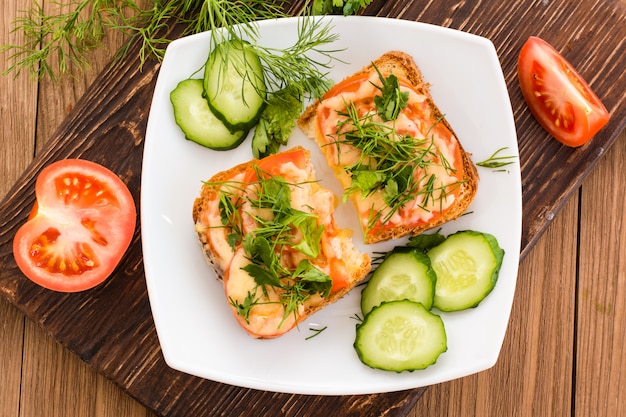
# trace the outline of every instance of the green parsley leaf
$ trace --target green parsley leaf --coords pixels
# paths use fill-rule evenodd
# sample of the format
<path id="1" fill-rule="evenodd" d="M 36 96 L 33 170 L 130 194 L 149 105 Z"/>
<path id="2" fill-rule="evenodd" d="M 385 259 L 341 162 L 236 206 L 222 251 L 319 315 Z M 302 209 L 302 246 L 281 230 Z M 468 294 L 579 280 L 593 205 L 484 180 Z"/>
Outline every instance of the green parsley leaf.
<path id="1" fill-rule="evenodd" d="M 443 242 L 447 238 L 438 231 L 431 234 L 422 234 L 410 237 L 406 245 L 408 247 L 420 250 L 424 253 Z"/>
<path id="2" fill-rule="evenodd" d="M 396 120 L 399 115 L 401 110 L 407 106 L 409 94 L 400 90 L 399 83 L 397 77 L 392 74 L 387 77 L 383 76 L 375 65 L 374 67 L 383 86 L 374 85 L 381 91 L 382 95 L 374 97 L 374 101 L 378 112 L 383 121 L 389 121 Z"/>
<path id="3" fill-rule="evenodd" d="M 347 200 L 348 196 L 356 190 L 360 191 L 364 197 L 379 188 L 384 182 L 387 176 L 381 172 L 377 171 L 363 170 L 356 170 L 351 173 L 352 182 L 347 192 L 343 196 L 344 203 Z"/>
<path id="4" fill-rule="evenodd" d="M 330 293 L 330 290 L 332 286 L 332 281 L 331 277 L 314 266 L 307 259 L 300 261 L 294 273 L 294 279 L 297 279 L 301 283 L 308 293 L 312 294 L 315 293 L 320 293 L 323 297 L 327 297 Z"/>
<path id="5" fill-rule="evenodd" d="M 302 233 L 302 241 L 293 247 L 311 258 L 316 258 L 319 254 L 319 248 L 321 240 L 321 237 L 324 231 L 324 225 L 318 225 L 316 217 L 307 213 L 299 212 L 303 214 L 295 218 L 293 223 Z"/>
<path id="6" fill-rule="evenodd" d="M 238 303 L 231 297 L 229 297 L 229 302 L 236 310 L 238 315 L 243 317 L 246 322 L 249 323 L 249 318 L 250 312 L 253 306 L 257 305 L 257 301 L 254 297 L 254 295 L 250 291 L 242 303 Z"/>
<path id="7" fill-rule="evenodd" d="M 303 109 L 303 101 L 302 96 L 297 95 L 293 88 L 287 87 L 271 94 L 270 95 L 265 108 L 262 113 L 252 139 L 252 148 L 253 156 L 258 159 L 277 153 L 281 145 L 286 145 L 298 118 Z"/>
<path id="8" fill-rule="evenodd" d="M 372 2 L 372 0 L 314 0 L 313 5 L 313 14 L 342 14 L 345 16 L 356 14 L 359 12 Z"/>
<path id="9" fill-rule="evenodd" d="M 276 287 L 280 287 L 280 282 L 277 275 L 265 267 L 261 265 L 254 263 L 250 263 L 241 268 L 247 272 L 250 276 L 254 278 L 255 282 L 259 285 L 268 285 Z"/>
<path id="10" fill-rule="evenodd" d="M 388 180 L 384 188 L 383 197 L 384 201 L 388 204 L 394 200 L 400 194 L 399 191 L 398 183 L 394 180 Z"/>

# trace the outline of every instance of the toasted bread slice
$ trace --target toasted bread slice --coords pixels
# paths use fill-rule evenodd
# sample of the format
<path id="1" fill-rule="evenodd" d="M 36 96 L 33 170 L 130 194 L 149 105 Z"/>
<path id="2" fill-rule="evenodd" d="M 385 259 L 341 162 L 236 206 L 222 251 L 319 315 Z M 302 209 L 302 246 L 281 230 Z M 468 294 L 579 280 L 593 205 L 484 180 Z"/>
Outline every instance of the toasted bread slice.
<path id="1" fill-rule="evenodd" d="M 299 147 L 260 160 L 253 160 L 217 174 L 204 184 L 193 206 L 192 215 L 199 241 L 207 260 L 223 283 L 227 301 L 241 327 L 255 338 L 274 338 L 286 333 L 311 314 L 338 300 L 366 277 L 371 267 L 369 255 L 359 252 L 351 240 L 352 231 L 339 229 L 334 220 L 335 196 L 316 181 L 309 151 Z M 253 277 L 259 268 L 266 269 L 274 261 L 285 270 L 276 275 L 281 285 L 270 284 L 266 275 Z M 288 244 L 278 243 L 273 258 L 266 252 L 249 249 L 264 239 L 271 243 L 268 247 L 287 239 Z M 328 276 L 326 290 L 308 289 L 304 284 Z M 267 228 L 278 223 L 285 228 L 285 232 L 274 240 Z M 308 265 L 314 267 L 306 273 L 299 275 L 294 271 Z M 288 291 L 301 283 L 300 294 L 295 292 L 288 298 Z M 250 267 L 258 256 L 264 257 L 261 261 Z M 285 208 L 285 196 L 288 196 L 290 208 Z M 320 231 L 319 238 L 306 239 L 316 234 Z M 282 224 L 285 211 L 287 220 Z"/>
<path id="2" fill-rule="evenodd" d="M 365 240 L 367 244 L 398 238 L 410 234 L 415 235 L 461 216 L 472 202 L 477 191 L 479 178 L 476 168 L 448 122 L 433 100 L 428 84 L 411 56 L 399 51 L 391 51 L 381 56 L 370 64 L 333 87 L 323 98 L 312 103 L 299 118 L 298 125 L 307 136 L 316 141 L 357 210 Z M 411 185 L 398 192 L 397 203 L 393 203 L 393 188 L 388 187 L 391 178 L 394 186 L 398 185 L 397 176 L 380 180 L 377 188 L 363 188 L 355 178 L 364 171 L 376 171 L 379 166 L 389 167 L 388 157 L 365 149 L 364 143 L 371 144 L 372 139 L 363 140 L 372 133 L 362 134 L 354 126 L 370 123 L 392 125 L 394 133 L 385 135 L 397 143 L 402 139 L 413 138 L 416 145 L 413 154 L 418 154 L 419 164 L 404 157 L 405 164 L 397 166 L 394 176 L 404 168 L 412 172 Z M 374 97 L 381 96 L 382 78 L 386 79 L 392 74 L 398 78 L 401 92 L 408 93 L 408 104 L 395 121 L 384 121 L 377 112 Z M 362 121 L 347 116 L 352 104 L 359 112 Z M 359 136 L 362 144 L 358 144 L 345 133 L 349 131 L 352 136 Z M 372 137 L 381 134 L 379 129 Z"/>

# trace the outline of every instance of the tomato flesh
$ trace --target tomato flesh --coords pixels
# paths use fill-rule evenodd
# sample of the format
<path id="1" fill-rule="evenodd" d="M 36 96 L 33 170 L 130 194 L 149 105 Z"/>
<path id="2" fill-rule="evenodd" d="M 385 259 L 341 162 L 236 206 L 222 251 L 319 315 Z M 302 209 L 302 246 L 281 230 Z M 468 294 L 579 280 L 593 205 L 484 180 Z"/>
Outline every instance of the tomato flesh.
<path id="1" fill-rule="evenodd" d="M 518 61 L 518 77 L 522 93 L 532 113 L 542 127 L 556 139 L 567 146 L 576 147 L 583 145 L 593 137 L 600 129 L 606 125 L 610 117 L 606 108 L 587 83 L 574 68 L 559 52 L 546 42 L 536 37 L 530 37 L 521 49 Z"/>
<path id="2" fill-rule="evenodd" d="M 18 266 L 29 279 L 46 288 L 63 292 L 83 291 L 100 284 L 112 273 L 128 247 L 134 233 L 136 218 L 135 204 L 131 194 L 125 184 L 113 173 L 99 164 L 83 160 L 69 159 L 53 163 L 42 170 L 36 181 L 36 201 L 27 221 L 16 233 L 13 244 L 13 252 Z"/>
<path id="3" fill-rule="evenodd" d="M 58 228 L 51 227 L 38 236 L 35 236 L 30 247 L 30 256 L 34 264 L 38 267 L 52 274 L 63 274 L 69 277 L 75 275 L 80 275 L 86 272 L 99 267 L 100 263 L 94 252 L 89 244 L 82 242 L 76 242 L 61 254 L 56 253 L 55 249 L 55 245 L 59 244 L 59 240 L 61 233 Z"/>
<path id="4" fill-rule="evenodd" d="M 279 175 L 279 170 L 284 164 L 293 163 L 296 167 L 301 168 L 305 166 L 306 162 L 306 157 L 305 152 L 301 149 L 293 149 L 268 156 L 255 162 L 254 165 L 261 171 L 270 175 Z M 247 173 L 245 179 L 246 182 L 255 182 L 257 179 L 257 175 L 254 169 L 250 168 Z"/>

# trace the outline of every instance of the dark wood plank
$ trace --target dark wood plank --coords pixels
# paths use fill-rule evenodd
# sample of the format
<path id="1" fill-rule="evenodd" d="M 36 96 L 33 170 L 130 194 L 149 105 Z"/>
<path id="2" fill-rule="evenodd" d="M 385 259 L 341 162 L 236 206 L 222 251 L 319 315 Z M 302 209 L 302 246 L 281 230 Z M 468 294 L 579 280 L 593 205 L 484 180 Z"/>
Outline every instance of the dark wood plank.
<path id="1" fill-rule="evenodd" d="M 57 294 L 39 288 L 25 279 L 17 269 L 11 254 L 11 237 L 25 219 L 33 202 L 34 179 L 41 168 L 51 161 L 68 157 L 80 157 L 97 161 L 117 172 L 128 185 L 138 204 L 143 140 L 151 96 L 159 65 L 152 61 L 139 70 L 136 48 L 121 62 L 103 72 L 91 86 L 36 159 L 5 198 L 0 209 L 0 293 L 79 357 L 119 385 L 131 395 L 160 415 L 250 415 L 265 414 L 300 415 L 306 410 L 308 415 L 405 415 L 421 394 L 422 390 L 363 396 L 326 397 L 291 395 L 257 391 L 224 385 L 186 375 L 168 368 L 163 361 L 152 319 L 144 281 L 139 226 L 130 249 L 112 278 L 94 290 L 78 294 Z M 442 0 L 435 2 L 393 2 L 375 1 L 366 13 L 421 21 L 460 29 L 492 39 L 499 54 L 512 101 L 520 145 L 524 200 L 523 255 L 527 253 L 563 203 L 614 140 L 626 123 L 626 81 L 623 64 L 626 15 L 623 3 L 616 1 L 583 1 L 574 3 L 563 0 L 529 3 L 521 0 L 505 2 L 488 1 L 476 2 Z M 611 122 L 588 146 L 575 150 L 562 147 L 541 130 L 525 107 L 515 77 L 516 54 L 529 34 L 540 35 L 560 49 L 586 75 L 613 115 Z"/>

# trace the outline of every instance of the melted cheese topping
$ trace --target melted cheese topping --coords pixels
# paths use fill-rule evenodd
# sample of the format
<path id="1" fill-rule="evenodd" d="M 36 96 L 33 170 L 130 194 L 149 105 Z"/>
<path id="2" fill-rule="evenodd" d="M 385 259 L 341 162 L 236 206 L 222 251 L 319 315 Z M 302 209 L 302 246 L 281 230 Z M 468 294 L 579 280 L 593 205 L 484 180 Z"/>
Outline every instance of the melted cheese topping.
<path id="1" fill-rule="evenodd" d="M 209 203 L 199 219 L 196 229 L 205 233 L 207 242 L 215 263 L 224 273 L 224 288 L 229 304 L 239 323 L 253 337 L 269 338 L 279 336 L 294 327 L 299 318 L 307 309 L 322 305 L 327 301 L 319 294 L 311 294 L 297 309 L 296 314 L 285 317 L 285 311 L 280 301 L 280 289 L 268 286 L 264 289 L 242 268 L 250 262 L 242 247 L 234 249 L 228 244 L 228 235 L 233 230 L 229 227 L 224 227 L 220 214 L 219 199 L 217 194 Z M 280 166 L 272 165 L 271 175 L 280 176 L 289 184 L 291 195 L 291 206 L 295 209 L 313 213 L 318 216 L 318 224 L 325 226 L 321 239 L 319 256 L 313 259 L 294 249 L 287 246 L 281 254 L 280 261 L 287 269 L 294 270 L 301 260 L 306 259 L 313 265 L 333 279 L 333 291 L 336 284 L 340 289 L 349 281 L 351 268 L 349 261 L 354 258 L 355 248 L 341 239 L 347 241 L 346 236 L 336 229 L 332 213 L 335 207 L 335 196 L 331 191 L 323 188 L 316 182 L 312 181 L 314 177 L 311 166 L 301 167 L 291 162 L 283 161 Z M 256 199 L 257 185 L 255 180 L 247 186 L 242 186 L 242 181 L 250 181 L 249 172 L 240 174 L 232 178 L 238 185 L 228 188 L 229 195 L 237 189 L 237 198 L 241 197 L 238 205 L 244 234 L 253 233 L 257 226 L 257 218 L 267 219 L 273 215 L 272 210 L 255 208 L 249 201 Z M 251 294 L 256 301 L 245 318 L 239 313 L 236 305 L 244 305 Z M 292 232 L 293 244 L 299 243 L 302 238 L 302 232 L 295 228 Z M 227 183 L 221 187 L 228 187 Z"/>
<path id="2" fill-rule="evenodd" d="M 382 219 L 388 218 L 383 227 L 408 226 L 426 223 L 447 210 L 455 201 L 457 185 L 463 178 L 463 168 L 459 146 L 457 141 L 443 123 L 437 123 L 427 101 L 427 97 L 410 88 L 407 83 L 400 80 L 401 91 L 408 92 L 408 103 L 395 122 L 395 129 L 398 134 L 409 135 L 417 139 L 432 138 L 432 143 L 442 157 L 422 169 L 415 169 L 414 177 L 417 181 L 435 175 L 434 189 L 438 190 L 433 195 L 419 194 L 394 214 L 384 200 L 382 191 L 376 191 L 365 197 L 358 192 L 351 194 L 351 198 L 359 213 L 363 229 L 367 230 L 371 225 L 367 225 L 378 213 Z M 373 84 L 380 85 L 379 76 L 375 73 L 362 82 L 356 90 L 341 93 L 323 100 L 318 107 L 317 116 L 318 141 L 328 163 L 334 170 L 344 189 L 350 187 L 352 180 L 350 174 L 343 168 L 359 161 L 361 157 L 361 151 L 341 139 L 341 132 L 337 132 L 339 123 L 346 118 L 339 113 L 345 112 L 346 103 L 355 103 L 360 115 L 375 112 L 373 97 L 380 94 L 380 90 Z M 445 167 L 441 160 L 446 161 L 454 170 Z M 377 122 L 382 123 L 382 119 L 375 115 Z"/>
<path id="3" fill-rule="evenodd" d="M 230 264 L 234 255 L 234 252 L 227 239 L 228 229 L 224 228 L 222 224 L 219 207 L 220 199 L 216 196 L 208 202 L 207 207 L 202 213 L 196 226 L 196 230 L 206 234 L 206 239 L 209 250 L 212 255 L 212 260 L 220 271 L 226 271 Z M 246 173 L 241 173 L 231 178 L 231 181 L 242 181 Z"/>

